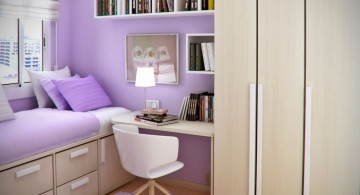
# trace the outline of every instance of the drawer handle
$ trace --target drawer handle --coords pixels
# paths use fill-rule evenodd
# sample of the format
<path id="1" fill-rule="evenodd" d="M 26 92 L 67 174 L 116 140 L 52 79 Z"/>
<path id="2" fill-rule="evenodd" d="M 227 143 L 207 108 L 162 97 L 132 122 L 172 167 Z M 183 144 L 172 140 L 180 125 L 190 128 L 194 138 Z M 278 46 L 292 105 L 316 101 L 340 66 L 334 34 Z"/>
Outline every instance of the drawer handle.
<path id="1" fill-rule="evenodd" d="M 89 183 L 89 178 L 87 177 L 83 179 L 71 184 L 71 190 L 73 190 L 82 186 L 88 183 Z"/>
<path id="2" fill-rule="evenodd" d="M 82 149 L 81 149 L 77 151 L 70 153 L 70 158 L 72 159 L 77 157 L 88 153 L 89 151 L 89 149 L 88 148 L 84 148 Z"/>
<path id="3" fill-rule="evenodd" d="M 100 139 L 101 154 L 100 158 L 101 162 L 101 163 L 105 163 L 106 158 L 105 154 L 106 155 L 105 151 L 106 153 L 106 146 L 105 141 L 103 138 L 101 141 Z"/>
<path id="4" fill-rule="evenodd" d="M 36 165 L 16 172 L 16 178 L 19 178 L 35 172 L 40 171 L 40 165 Z"/>

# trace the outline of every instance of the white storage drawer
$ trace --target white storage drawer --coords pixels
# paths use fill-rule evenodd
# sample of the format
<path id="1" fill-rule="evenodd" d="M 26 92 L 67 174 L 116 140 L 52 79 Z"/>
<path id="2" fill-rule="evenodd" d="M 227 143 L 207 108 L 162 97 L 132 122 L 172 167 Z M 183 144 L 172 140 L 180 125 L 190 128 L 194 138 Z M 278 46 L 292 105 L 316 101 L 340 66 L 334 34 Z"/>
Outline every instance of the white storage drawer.
<path id="1" fill-rule="evenodd" d="M 81 176 L 93 171 L 97 170 L 97 141 L 93 141 L 93 142 L 76 147 L 56 154 L 56 170 L 57 186 L 59 186 Z"/>
<path id="2" fill-rule="evenodd" d="M 27 195 L 34 194 L 40 194 L 48 191 L 52 189 L 53 183 L 53 174 L 52 157 L 50 156 L 31 162 L 27 163 L 23 165 L 9 169 L 0 173 L 0 194 L 12 195 L 12 194 L 16 195 L 27 194 Z"/>
<path id="3" fill-rule="evenodd" d="M 94 171 L 94 172 L 72 181 L 61 186 L 57 188 L 57 195 L 97 195 L 98 193 L 98 175 L 97 171 Z"/>

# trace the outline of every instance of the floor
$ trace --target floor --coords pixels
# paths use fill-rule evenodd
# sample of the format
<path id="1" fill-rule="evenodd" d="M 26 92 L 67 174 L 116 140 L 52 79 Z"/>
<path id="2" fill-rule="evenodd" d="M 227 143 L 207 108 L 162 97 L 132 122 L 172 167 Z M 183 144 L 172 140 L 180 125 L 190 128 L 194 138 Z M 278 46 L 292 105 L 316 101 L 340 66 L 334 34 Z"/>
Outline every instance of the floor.
<path id="1" fill-rule="evenodd" d="M 109 195 L 131 195 L 131 193 L 141 186 L 146 183 L 146 180 L 136 179 L 138 180 L 136 180 L 125 185 L 119 188 L 108 194 Z M 162 184 L 160 181 L 159 184 L 160 184 L 167 189 L 173 194 L 171 195 L 208 195 L 211 193 L 201 192 L 195 191 L 183 188 L 172 186 L 166 184 Z M 155 191 L 155 195 L 163 195 L 163 193 L 156 189 Z M 140 195 L 147 195 L 149 194 L 148 190 L 146 190 Z"/>

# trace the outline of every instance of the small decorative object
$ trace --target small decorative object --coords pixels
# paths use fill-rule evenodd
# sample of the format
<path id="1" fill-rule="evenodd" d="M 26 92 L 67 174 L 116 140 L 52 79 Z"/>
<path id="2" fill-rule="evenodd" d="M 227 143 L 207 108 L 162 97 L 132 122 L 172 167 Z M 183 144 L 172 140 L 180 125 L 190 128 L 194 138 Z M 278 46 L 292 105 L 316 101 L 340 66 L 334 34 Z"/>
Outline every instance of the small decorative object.
<path id="1" fill-rule="evenodd" d="M 154 72 L 154 68 L 152 67 L 138 67 L 137 69 L 135 86 L 138 87 L 143 87 L 144 89 L 145 98 L 144 103 L 144 110 L 146 107 L 146 101 L 147 97 L 146 92 L 146 88 L 149 87 L 155 86 Z"/>
<path id="2" fill-rule="evenodd" d="M 126 35 L 126 78 L 128 82 L 134 82 L 136 78 L 136 74 L 137 68 L 142 67 L 153 67 L 155 79 L 155 83 L 170 84 L 178 84 L 178 38 L 177 34 L 152 34 L 148 35 Z"/>

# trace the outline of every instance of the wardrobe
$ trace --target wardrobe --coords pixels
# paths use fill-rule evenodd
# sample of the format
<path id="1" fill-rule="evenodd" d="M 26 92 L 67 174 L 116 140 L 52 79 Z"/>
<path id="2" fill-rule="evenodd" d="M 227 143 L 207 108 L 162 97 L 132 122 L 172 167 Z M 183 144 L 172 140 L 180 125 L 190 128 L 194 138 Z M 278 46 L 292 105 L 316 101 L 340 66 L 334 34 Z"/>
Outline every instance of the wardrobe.
<path id="1" fill-rule="evenodd" d="M 216 97 L 215 104 L 214 194 L 285 195 L 303 195 L 341 194 L 358 195 L 360 180 L 360 28 L 360 0 L 274 0 L 270 1 L 260 0 L 228 0 L 216 2 L 215 27 L 216 59 L 215 90 Z"/>

